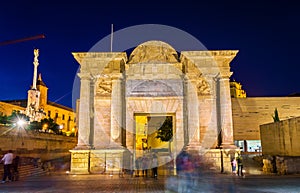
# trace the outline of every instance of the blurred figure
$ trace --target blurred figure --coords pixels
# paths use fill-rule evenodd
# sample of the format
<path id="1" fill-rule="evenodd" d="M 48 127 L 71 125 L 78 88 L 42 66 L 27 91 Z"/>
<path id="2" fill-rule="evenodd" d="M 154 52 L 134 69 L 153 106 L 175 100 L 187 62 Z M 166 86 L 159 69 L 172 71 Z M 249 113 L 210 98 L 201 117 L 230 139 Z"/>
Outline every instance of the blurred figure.
<path id="1" fill-rule="evenodd" d="M 13 166 L 12 180 L 14 181 L 18 181 L 19 177 L 19 173 L 18 169 L 20 160 L 20 158 L 21 157 L 17 156 L 13 159 L 12 167 Z"/>
<path id="2" fill-rule="evenodd" d="M 149 160 L 147 156 L 145 154 L 142 159 L 142 166 L 143 172 L 143 176 L 146 177 L 148 176 L 149 162 Z"/>
<path id="3" fill-rule="evenodd" d="M 235 174 L 236 174 L 236 170 L 237 162 L 235 156 L 231 162 L 232 168 L 232 173 Z"/>
<path id="4" fill-rule="evenodd" d="M 243 159 L 241 155 L 239 154 L 238 153 L 237 162 L 238 166 L 238 170 L 237 171 L 239 177 L 240 175 L 241 173 L 241 176 L 244 176 L 243 171 Z"/>
<path id="5" fill-rule="evenodd" d="M 177 171 L 179 179 L 178 184 L 178 192 L 189 192 L 191 187 L 192 185 L 193 187 L 193 177 L 194 169 L 195 169 L 192 157 L 188 152 L 184 151 L 183 151 L 177 156 L 176 161 L 176 163 Z"/>
<path id="6" fill-rule="evenodd" d="M 153 176 L 156 180 L 157 179 L 158 173 L 157 174 L 158 166 L 158 159 L 155 153 L 153 156 L 152 162 L 152 166 Z"/>
<path id="7" fill-rule="evenodd" d="M 141 157 L 140 157 L 136 159 L 135 162 L 136 168 L 136 172 L 135 173 L 136 177 L 140 177 L 139 176 L 140 171 L 139 173 L 141 166 Z"/>
<path id="8" fill-rule="evenodd" d="M 7 176 L 9 181 L 11 181 L 12 180 L 11 169 L 12 164 L 13 160 L 13 155 L 12 150 L 9 150 L 8 153 L 5 154 L 2 159 L 1 162 L 4 162 L 4 171 L 3 178 L 1 183 L 5 183 L 6 181 Z"/>

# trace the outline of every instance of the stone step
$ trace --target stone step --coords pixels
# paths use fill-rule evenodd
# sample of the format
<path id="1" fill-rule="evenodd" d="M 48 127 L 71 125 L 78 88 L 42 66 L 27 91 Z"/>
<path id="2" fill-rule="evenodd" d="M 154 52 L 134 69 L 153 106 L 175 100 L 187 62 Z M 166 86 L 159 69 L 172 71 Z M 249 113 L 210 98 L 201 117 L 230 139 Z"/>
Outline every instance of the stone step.
<path id="1" fill-rule="evenodd" d="M 29 165 L 23 165 L 19 166 L 18 171 L 19 169 L 19 180 L 21 180 L 28 177 L 34 176 L 38 176 L 47 175 L 48 173 L 48 172 L 39 167 L 36 167 L 31 164 Z M 0 171 L 0 176 L 3 176 L 3 170 Z M 3 169 L 3 166 L 2 167 Z"/>

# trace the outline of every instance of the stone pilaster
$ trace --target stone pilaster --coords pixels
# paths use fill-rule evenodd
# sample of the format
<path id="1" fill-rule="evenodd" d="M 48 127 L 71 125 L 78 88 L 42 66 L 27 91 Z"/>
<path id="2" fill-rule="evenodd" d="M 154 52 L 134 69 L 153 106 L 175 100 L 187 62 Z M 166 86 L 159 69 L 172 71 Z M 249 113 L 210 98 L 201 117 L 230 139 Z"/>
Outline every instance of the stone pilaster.
<path id="1" fill-rule="evenodd" d="M 89 73 L 80 73 L 77 75 L 81 78 L 80 97 L 79 115 L 78 138 L 78 143 L 75 149 L 90 149 L 91 146 L 90 141 L 90 84 L 91 78 Z"/>
<path id="2" fill-rule="evenodd" d="M 114 77 L 112 80 L 112 88 L 111 101 L 112 99 L 111 106 L 111 139 L 113 143 L 109 145 L 112 146 L 121 146 L 122 144 L 122 117 L 123 119 L 122 111 L 123 113 L 122 106 L 122 100 L 123 102 L 122 96 L 123 96 L 121 92 L 122 92 L 122 76 L 118 77 Z"/>
<path id="3" fill-rule="evenodd" d="M 90 148 L 94 148 L 94 129 L 95 125 L 94 127 L 95 112 L 95 108 L 94 104 L 95 105 L 94 101 L 95 95 L 95 83 L 96 79 L 91 79 L 90 84 L 90 112 L 89 110 L 90 114 L 90 129 L 89 140 Z"/>
<path id="4" fill-rule="evenodd" d="M 227 148 L 234 147 L 233 134 L 232 112 L 230 89 L 229 75 L 223 76 L 219 78 L 219 84 L 220 94 L 219 98 L 220 106 L 220 118 L 221 122 L 220 124 L 222 131 L 222 144 L 221 144 L 223 148 Z"/>
<path id="5" fill-rule="evenodd" d="M 217 96 L 217 80 L 216 78 L 217 74 L 209 74 L 205 76 L 208 83 L 210 86 L 211 93 L 209 99 L 210 97 L 210 105 L 211 109 L 210 116 L 210 121 L 207 130 L 205 134 L 205 141 L 203 141 L 207 144 L 203 144 L 204 147 L 209 148 L 215 147 L 217 145 L 217 141 L 216 141 L 218 134 L 218 119 L 219 121 L 218 115 Z"/>
<path id="6" fill-rule="evenodd" d="M 189 92 L 188 94 L 189 86 L 189 81 L 187 77 L 184 77 L 183 80 L 183 122 L 184 138 L 184 146 L 188 145 L 189 141 L 189 135 L 188 122 L 189 124 L 188 115 L 188 102 Z"/>

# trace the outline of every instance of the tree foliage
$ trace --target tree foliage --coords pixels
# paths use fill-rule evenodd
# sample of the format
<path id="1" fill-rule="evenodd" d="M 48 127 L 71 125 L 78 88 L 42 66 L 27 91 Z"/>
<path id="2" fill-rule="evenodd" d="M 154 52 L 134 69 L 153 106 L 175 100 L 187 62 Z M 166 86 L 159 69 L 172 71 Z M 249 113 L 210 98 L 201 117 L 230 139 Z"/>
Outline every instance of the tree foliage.
<path id="1" fill-rule="evenodd" d="M 173 129 L 172 116 L 167 116 L 164 122 L 159 129 L 158 129 L 156 138 L 160 139 L 162 141 L 166 142 L 171 140 L 173 136 Z"/>
<path id="2" fill-rule="evenodd" d="M 18 111 L 13 111 L 11 115 L 8 116 L 6 115 L 1 114 L 0 117 L 0 123 L 3 124 L 8 124 L 8 125 L 17 123 L 19 119 L 20 120 L 29 121 L 29 117 L 22 113 Z"/>

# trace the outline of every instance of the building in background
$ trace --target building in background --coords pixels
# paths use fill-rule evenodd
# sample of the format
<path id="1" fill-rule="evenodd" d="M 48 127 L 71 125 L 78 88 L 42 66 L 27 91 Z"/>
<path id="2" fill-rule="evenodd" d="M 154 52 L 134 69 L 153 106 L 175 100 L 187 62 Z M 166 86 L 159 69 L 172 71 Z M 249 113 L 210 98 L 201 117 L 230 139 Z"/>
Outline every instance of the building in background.
<path id="1" fill-rule="evenodd" d="M 273 117 L 275 109 L 279 110 L 278 111 L 280 120 L 284 120 L 300 116 L 300 97 L 296 95 L 292 95 L 285 97 L 246 97 L 246 92 L 242 89 L 242 85 L 235 81 L 230 83 L 231 98 L 232 108 L 233 130 L 234 141 L 236 146 L 240 147 L 241 151 L 248 152 L 262 152 L 261 146 L 260 125 L 261 125 L 273 122 Z"/>
<path id="2" fill-rule="evenodd" d="M 43 82 L 41 74 L 37 77 L 38 55 L 39 54 L 37 49 L 34 49 L 34 56 L 35 54 L 33 65 L 34 63 L 33 83 L 31 87 L 28 91 L 28 98 L 19 100 L 12 100 L 0 101 L 0 114 L 9 116 L 14 111 L 20 112 L 26 114 L 30 119 L 30 121 L 39 121 L 45 118 L 50 118 L 54 120 L 54 122 L 58 124 L 63 132 L 70 133 L 76 133 L 76 115 L 73 109 L 57 103 L 48 100 L 48 88 L 44 82 Z"/>

